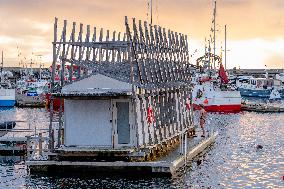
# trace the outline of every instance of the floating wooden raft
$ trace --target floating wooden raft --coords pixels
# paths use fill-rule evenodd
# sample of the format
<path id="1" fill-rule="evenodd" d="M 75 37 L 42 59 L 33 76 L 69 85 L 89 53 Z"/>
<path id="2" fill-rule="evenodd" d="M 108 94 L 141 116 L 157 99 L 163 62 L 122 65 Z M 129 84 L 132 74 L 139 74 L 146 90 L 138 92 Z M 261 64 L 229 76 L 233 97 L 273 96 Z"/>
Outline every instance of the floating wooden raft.
<path id="1" fill-rule="evenodd" d="M 274 112 L 284 112 L 284 108 L 272 106 L 270 106 L 262 104 L 242 104 L 242 105 L 241 109 L 245 111 L 261 112 L 265 113 Z"/>
<path id="2" fill-rule="evenodd" d="M 25 155 L 26 153 L 26 146 L 27 138 L 25 137 L 1 137 L 0 140 L 0 154 L 3 155 Z"/>
<path id="3" fill-rule="evenodd" d="M 204 139 L 200 138 L 192 138 L 187 141 L 187 147 L 183 146 L 179 146 L 168 155 L 159 159 L 151 161 L 134 162 L 116 161 L 111 162 L 103 161 L 65 161 L 43 160 L 30 160 L 26 161 L 26 164 L 30 170 L 32 174 L 40 172 L 43 173 L 50 173 L 54 174 L 62 172 L 67 173 L 65 172 L 79 173 L 80 175 L 92 172 L 94 174 L 98 173 L 100 174 L 110 172 L 113 174 L 138 174 L 136 173 L 145 174 L 151 174 L 169 176 L 178 175 L 185 167 L 188 162 L 193 160 L 197 155 L 202 153 L 210 146 L 214 143 L 218 134 L 217 132 Z M 179 149 L 183 148 L 182 153 Z M 185 147 L 187 150 L 185 151 Z"/>

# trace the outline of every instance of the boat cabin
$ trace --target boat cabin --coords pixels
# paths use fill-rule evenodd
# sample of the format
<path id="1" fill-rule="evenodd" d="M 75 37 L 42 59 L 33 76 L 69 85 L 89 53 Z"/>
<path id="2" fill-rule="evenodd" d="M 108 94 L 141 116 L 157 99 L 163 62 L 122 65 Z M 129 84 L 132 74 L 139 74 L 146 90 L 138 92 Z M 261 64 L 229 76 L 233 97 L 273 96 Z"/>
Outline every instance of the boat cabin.
<path id="1" fill-rule="evenodd" d="M 271 88 L 275 86 L 279 86 L 281 85 L 281 81 L 279 80 L 274 79 L 258 78 L 252 78 L 249 80 L 249 84 L 250 84 L 257 87 L 258 88 L 262 87 L 262 88 L 266 89 L 264 88 Z"/>
<path id="2" fill-rule="evenodd" d="M 137 139 L 134 124 L 134 106 L 131 96 L 132 88 L 130 84 L 116 80 L 100 74 L 98 74 L 63 87 L 62 92 L 62 96 L 64 99 L 64 126 L 65 130 L 64 135 L 64 145 L 67 147 L 84 147 L 109 148 L 117 148 L 131 146 L 136 146 Z"/>

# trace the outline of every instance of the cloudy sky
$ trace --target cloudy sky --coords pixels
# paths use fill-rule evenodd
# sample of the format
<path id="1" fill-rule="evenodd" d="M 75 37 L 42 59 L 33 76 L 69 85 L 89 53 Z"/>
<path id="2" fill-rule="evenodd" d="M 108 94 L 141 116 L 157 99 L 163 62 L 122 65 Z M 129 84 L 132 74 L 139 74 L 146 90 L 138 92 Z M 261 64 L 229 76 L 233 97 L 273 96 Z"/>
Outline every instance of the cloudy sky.
<path id="1" fill-rule="evenodd" d="M 20 59 L 27 62 L 32 58 L 37 62 L 43 61 L 47 67 L 51 63 L 52 51 L 53 22 L 55 17 L 58 17 L 61 24 L 65 18 L 71 23 L 73 21 L 80 22 L 107 29 L 124 32 L 124 16 L 134 17 L 138 19 L 146 20 L 150 17 L 146 15 L 149 11 L 147 0 L 0 0 L 0 49 L 5 51 L 5 66 L 17 66 Z M 227 41 L 228 50 L 227 57 L 228 67 L 255 68 L 264 68 L 266 64 L 270 68 L 284 68 L 284 0 L 217 0 L 217 52 L 220 53 L 221 44 L 224 46 L 224 26 L 226 23 L 228 28 Z M 209 38 L 213 11 L 213 0 L 153 0 L 153 22 L 162 26 L 189 35 L 189 50 L 191 55 L 197 48 L 197 52 L 192 57 L 192 62 L 203 54 L 204 42 L 205 37 Z M 19 51 L 21 56 L 18 58 Z"/>

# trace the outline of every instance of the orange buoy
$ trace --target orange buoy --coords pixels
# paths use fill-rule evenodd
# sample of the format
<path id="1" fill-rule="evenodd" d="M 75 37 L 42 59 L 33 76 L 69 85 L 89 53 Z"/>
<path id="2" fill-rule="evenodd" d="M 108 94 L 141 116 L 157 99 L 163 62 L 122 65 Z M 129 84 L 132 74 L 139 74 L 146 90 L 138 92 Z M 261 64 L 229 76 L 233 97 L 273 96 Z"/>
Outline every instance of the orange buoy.
<path id="1" fill-rule="evenodd" d="M 208 104 L 209 102 L 207 98 L 203 101 L 204 104 Z"/>

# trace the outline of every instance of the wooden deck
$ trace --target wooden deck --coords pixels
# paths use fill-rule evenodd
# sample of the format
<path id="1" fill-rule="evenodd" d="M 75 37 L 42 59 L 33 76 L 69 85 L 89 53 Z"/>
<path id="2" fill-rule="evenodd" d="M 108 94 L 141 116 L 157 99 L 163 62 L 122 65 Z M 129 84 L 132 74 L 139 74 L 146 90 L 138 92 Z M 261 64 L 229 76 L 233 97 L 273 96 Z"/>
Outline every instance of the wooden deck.
<path id="1" fill-rule="evenodd" d="M 106 162 L 102 161 L 98 162 L 94 161 L 90 162 L 66 161 L 27 161 L 26 163 L 32 174 L 35 173 L 42 172 L 56 174 L 56 173 L 77 172 L 85 172 L 89 171 L 94 172 L 108 172 L 112 173 L 112 174 L 116 172 L 125 174 L 132 173 L 149 173 L 163 175 L 173 175 L 186 165 L 187 162 L 190 161 L 199 154 L 205 151 L 205 149 L 214 143 L 218 133 L 215 133 L 210 136 L 204 139 L 200 137 L 188 139 L 187 144 L 187 154 L 180 154 L 179 146 L 167 155 L 155 161 L 133 162 L 116 161 L 112 162 Z"/>
<path id="2" fill-rule="evenodd" d="M 26 137 L 0 137 L 0 155 L 25 155 L 27 150 L 26 145 L 27 140 Z"/>

